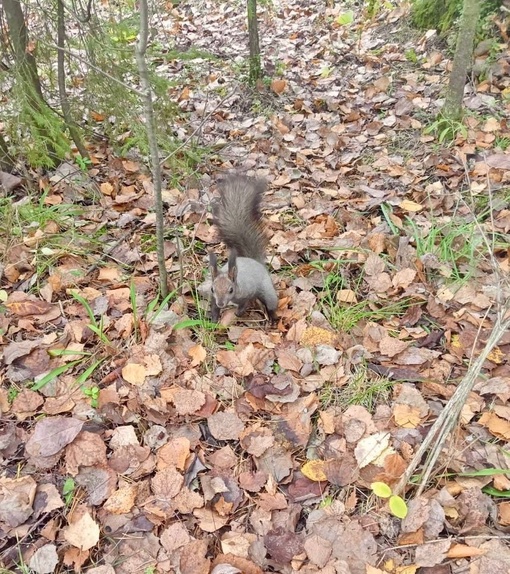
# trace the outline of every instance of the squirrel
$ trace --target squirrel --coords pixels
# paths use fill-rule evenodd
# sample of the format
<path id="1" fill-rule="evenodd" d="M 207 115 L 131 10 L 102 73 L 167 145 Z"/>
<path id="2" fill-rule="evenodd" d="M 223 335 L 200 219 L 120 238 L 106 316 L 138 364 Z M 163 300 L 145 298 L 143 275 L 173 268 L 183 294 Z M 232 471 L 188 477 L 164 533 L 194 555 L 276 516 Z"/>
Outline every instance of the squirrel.
<path id="1" fill-rule="evenodd" d="M 212 279 L 211 292 L 211 320 L 218 322 L 220 311 L 231 303 L 237 305 L 236 315 L 241 317 L 250 301 L 257 299 L 263 304 L 272 323 L 277 320 L 276 313 L 278 298 L 269 273 L 265 265 L 265 253 L 268 240 L 264 230 L 260 207 L 262 196 L 266 189 L 266 182 L 259 179 L 238 175 L 230 175 L 218 182 L 220 197 L 213 209 L 213 221 L 219 232 L 219 236 L 229 250 L 228 264 L 218 269 L 216 254 L 209 253 L 209 261 Z"/>

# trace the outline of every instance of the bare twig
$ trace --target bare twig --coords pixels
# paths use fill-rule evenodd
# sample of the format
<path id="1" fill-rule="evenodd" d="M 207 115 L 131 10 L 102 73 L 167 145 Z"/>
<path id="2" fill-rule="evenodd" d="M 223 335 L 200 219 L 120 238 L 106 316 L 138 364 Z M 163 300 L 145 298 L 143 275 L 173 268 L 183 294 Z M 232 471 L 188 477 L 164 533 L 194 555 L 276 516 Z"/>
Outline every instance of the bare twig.
<path id="1" fill-rule="evenodd" d="M 57 50 L 62 52 L 76 59 L 105 77 L 109 79 L 142 98 L 146 97 L 145 96 L 144 92 L 133 87 L 120 80 L 119 79 L 91 63 L 90 61 L 76 53 L 70 50 L 60 47 L 53 43 L 44 42 L 43 40 L 37 40 L 40 44 L 51 49 Z"/>
<path id="2" fill-rule="evenodd" d="M 152 99 L 152 94 L 147 63 L 145 57 L 148 39 L 148 5 L 147 0 L 140 0 L 139 4 L 140 16 L 140 30 L 135 52 L 143 94 L 147 135 L 150 149 L 151 167 L 154 187 L 156 222 L 157 253 L 160 281 L 160 291 L 163 299 L 168 295 L 167 273 L 165 264 L 164 247 L 164 224 L 162 190 L 161 169 L 159 159 L 159 155 L 156 132 L 157 132 Z"/>
<path id="3" fill-rule="evenodd" d="M 427 457 L 422 473 L 422 479 L 416 495 L 419 496 L 423 491 L 448 436 L 457 423 L 458 418 L 470 392 L 477 381 L 485 361 L 502 336 L 510 326 L 510 316 L 508 316 L 510 305 L 507 304 L 498 311 L 495 325 L 485 346 L 478 357 L 470 366 L 464 378 L 431 428 L 427 436 L 421 445 L 398 484 L 395 490 L 397 494 L 402 492 L 427 451 L 433 445 Z"/>
<path id="4" fill-rule="evenodd" d="M 230 98 L 237 92 L 235 87 L 234 90 L 222 99 L 218 103 L 209 113 L 204 116 L 201 122 L 197 128 L 175 149 L 162 160 L 161 159 L 160 165 L 162 165 L 179 151 L 186 146 L 189 141 L 200 131 L 207 120 Z"/>

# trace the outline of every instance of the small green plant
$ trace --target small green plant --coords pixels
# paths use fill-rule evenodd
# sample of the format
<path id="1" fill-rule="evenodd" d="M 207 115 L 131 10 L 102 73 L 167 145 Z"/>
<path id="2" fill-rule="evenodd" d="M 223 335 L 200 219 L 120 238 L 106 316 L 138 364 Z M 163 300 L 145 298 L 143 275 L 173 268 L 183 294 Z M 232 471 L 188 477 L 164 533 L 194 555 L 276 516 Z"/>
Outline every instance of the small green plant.
<path id="1" fill-rule="evenodd" d="M 35 381 L 30 387 L 31 391 L 36 391 L 42 388 L 65 372 L 71 369 L 75 366 L 79 364 L 83 359 L 79 359 L 65 364 L 57 367 L 45 375 L 41 378 Z"/>
<path id="2" fill-rule="evenodd" d="M 462 137 L 467 138 L 468 132 L 466 126 L 461 121 L 450 119 L 440 115 L 431 125 L 424 130 L 424 134 L 427 135 L 433 134 L 438 140 L 440 144 L 453 141 L 460 134 Z"/>
<path id="3" fill-rule="evenodd" d="M 143 316 L 148 323 L 152 323 L 157 320 L 158 316 L 167 309 L 170 302 L 177 295 L 178 291 L 177 288 L 171 292 L 161 301 L 159 291 L 154 298 L 149 303 L 144 311 Z M 140 315 L 138 307 L 136 290 L 134 282 L 131 282 L 130 287 L 130 299 L 133 312 L 134 320 L 135 333 L 138 334 L 140 323 Z"/>
<path id="4" fill-rule="evenodd" d="M 348 26 L 352 24 L 354 20 L 354 12 L 352 11 L 348 11 L 341 14 L 335 19 L 335 23 L 341 26 Z"/>
<path id="5" fill-rule="evenodd" d="M 92 164 L 92 163 L 90 159 L 86 157 L 82 157 L 82 156 L 78 154 L 79 155 L 75 156 L 75 160 L 80 170 L 84 171 L 84 172 L 88 170 L 88 169 Z"/>
<path id="6" fill-rule="evenodd" d="M 455 282 L 466 282 L 477 267 L 476 262 L 480 255 L 480 249 L 483 245 L 483 238 L 479 232 L 476 221 L 471 221 L 459 218 L 449 218 L 444 221 L 434 220 L 431 216 L 431 221 L 421 229 L 414 220 L 408 217 L 405 221 L 405 228 L 413 240 L 418 257 L 434 257 L 438 260 L 437 272 Z"/>
<path id="7" fill-rule="evenodd" d="M 499 148 L 500 149 L 504 152 L 510 147 L 510 137 L 505 136 L 501 136 L 496 138 L 495 143 L 495 147 Z"/>
<path id="8" fill-rule="evenodd" d="M 12 403 L 19 393 L 20 392 L 19 389 L 12 385 L 8 388 L 7 396 L 9 403 Z"/>
<path id="9" fill-rule="evenodd" d="M 404 54 L 406 59 L 407 60 L 415 64 L 418 63 L 418 56 L 414 48 L 409 48 L 411 49 L 406 50 Z"/>
<path id="10" fill-rule="evenodd" d="M 371 484 L 371 488 L 374 494 L 379 497 L 384 499 L 388 499 L 388 504 L 391 514 L 398 518 L 403 519 L 407 516 L 408 510 L 406 503 L 401 497 L 393 494 L 391 488 L 386 484 L 382 482 L 375 482 Z"/>
<path id="11" fill-rule="evenodd" d="M 285 62 L 281 60 L 276 60 L 274 63 L 275 69 L 275 73 L 274 71 L 275 76 L 282 76 L 284 75 L 287 68 L 287 66 Z"/>
<path id="12" fill-rule="evenodd" d="M 70 506 L 73 500 L 76 488 L 75 482 L 73 478 L 69 477 L 64 482 L 62 489 L 62 493 L 66 506 Z"/>
<path id="13" fill-rule="evenodd" d="M 344 409 L 352 405 L 357 405 L 365 407 L 370 412 L 375 411 L 375 406 L 388 401 L 395 382 L 383 377 L 377 375 L 368 369 L 365 363 L 360 363 L 353 371 L 347 384 L 340 387 L 332 383 L 328 383 L 323 386 L 319 395 L 319 399 L 324 409 L 330 406 L 336 406 Z"/>
<path id="14" fill-rule="evenodd" d="M 327 508 L 331 506 L 334 500 L 332 496 L 325 496 L 319 505 L 319 508 Z"/>
<path id="15" fill-rule="evenodd" d="M 81 304 L 82 304 L 86 311 L 90 321 L 89 328 L 97 335 L 101 342 L 107 345 L 111 345 L 111 343 L 106 335 L 104 331 L 104 322 L 102 314 L 99 321 L 96 320 L 94 313 L 90 305 L 86 299 L 75 291 L 71 291 L 71 296 L 75 299 Z"/>
<path id="16" fill-rule="evenodd" d="M 95 386 L 89 387 L 82 387 L 82 390 L 85 396 L 89 397 L 91 405 L 93 408 L 97 408 L 98 404 L 99 395 L 100 391 L 99 387 Z"/>

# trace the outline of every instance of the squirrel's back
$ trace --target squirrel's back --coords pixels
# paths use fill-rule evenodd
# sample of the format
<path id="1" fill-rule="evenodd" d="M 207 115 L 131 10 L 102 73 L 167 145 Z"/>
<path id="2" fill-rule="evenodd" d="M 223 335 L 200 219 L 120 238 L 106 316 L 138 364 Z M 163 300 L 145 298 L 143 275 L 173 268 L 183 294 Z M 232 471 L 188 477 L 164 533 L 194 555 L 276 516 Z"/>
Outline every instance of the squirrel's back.
<path id="1" fill-rule="evenodd" d="M 219 183 L 220 198 L 213 210 L 213 221 L 218 229 L 220 238 L 230 249 L 234 249 L 240 257 L 252 258 L 264 264 L 267 239 L 262 221 L 260 206 L 262 198 L 266 188 L 266 181 L 241 175 L 232 175 L 224 178 Z"/>

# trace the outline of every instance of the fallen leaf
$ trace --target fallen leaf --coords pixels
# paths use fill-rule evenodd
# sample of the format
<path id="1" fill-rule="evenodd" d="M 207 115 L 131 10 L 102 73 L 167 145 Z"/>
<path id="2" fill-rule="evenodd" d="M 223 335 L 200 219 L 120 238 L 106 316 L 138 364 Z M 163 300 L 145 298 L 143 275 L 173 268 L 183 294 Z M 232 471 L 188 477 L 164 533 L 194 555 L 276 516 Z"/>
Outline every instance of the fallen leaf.
<path id="1" fill-rule="evenodd" d="M 87 510 L 79 519 L 63 529 L 63 534 L 66 541 L 77 548 L 83 551 L 88 550 L 96 545 L 99 540 L 100 530 L 98 524 L 93 519 Z"/>

